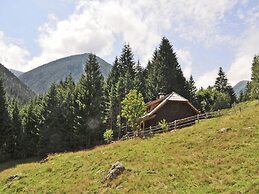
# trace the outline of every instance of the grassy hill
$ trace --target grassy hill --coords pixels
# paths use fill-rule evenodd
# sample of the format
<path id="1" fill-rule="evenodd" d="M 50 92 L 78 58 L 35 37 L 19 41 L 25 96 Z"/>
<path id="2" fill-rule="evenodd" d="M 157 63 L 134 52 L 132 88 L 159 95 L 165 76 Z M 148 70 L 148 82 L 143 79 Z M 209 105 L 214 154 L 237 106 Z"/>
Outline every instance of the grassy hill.
<path id="1" fill-rule="evenodd" d="M 89 55 L 89 53 L 84 53 L 86 54 L 75 55 L 56 60 L 46 64 L 38 67 L 28 72 L 24 73 L 20 76 L 19 75 L 19 79 L 29 86 L 34 92 L 39 93 L 43 93 L 47 91 L 51 84 L 51 83 L 55 82 L 57 83 L 62 80 L 66 80 L 65 79 L 71 72 L 73 79 L 77 82 L 80 78 L 83 73 L 84 75 L 84 67 Z M 100 66 L 100 69 L 104 77 L 107 77 L 109 72 L 110 72 L 112 66 L 101 58 L 97 57 L 97 60 Z"/>
<path id="2" fill-rule="evenodd" d="M 29 87 L 19 80 L 11 71 L 6 68 L 1 64 L 0 65 L 0 78 L 2 78 L 5 91 L 7 95 L 8 96 L 12 98 L 16 98 L 20 100 L 21 102 L 25 102 L 32 98 L 32 97 L 36 94 L 30 90 Z"/>
<path id="3" fill-rule="evenodd" d="M 241 104 L 233 109 L 225 111 L 225 116 L 208 120 L 204 120 L 193 126 L 166 133 L 142 140 L 137 139 L 114 143 L 106 146 L 100 146 L 92 150 L 51 155 L 48 158 L 48 162 L 40 164 L 39 162 L 29 162 L 22 164 L 18 164 L 19 161 L 2 164 L 0 166 L 0 193 L 259 193 L 259 157 L 258 153 L 259 147 L 259 101 L 254 101 Z M 115 161 L 121 161 L 127 170 L 124 173 L 111 182 L 102 183 L 102 179 L 106 172 Z M 7 177 L 15 174 L 19 174 L 21 178 L 10 182 L 6 181 Z M 231 127 L 231 130 L 224 132 L 219 132 L 219 129 Z"/>

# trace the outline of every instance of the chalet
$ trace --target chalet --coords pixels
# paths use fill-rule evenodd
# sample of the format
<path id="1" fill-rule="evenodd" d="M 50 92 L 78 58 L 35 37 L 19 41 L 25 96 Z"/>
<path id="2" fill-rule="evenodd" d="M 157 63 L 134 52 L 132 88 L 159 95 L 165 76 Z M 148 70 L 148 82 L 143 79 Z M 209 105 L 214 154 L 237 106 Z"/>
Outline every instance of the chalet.
<path id="1" fill-rule="evenodd" d="M 197 115 L 199 112 L 188 100 L 178 94 L 174 92 L 172 92 L 172 93 L 165 96 L 162 96 L 158 99 L 147 103 L 147 114 L 144 115 L 141 119 L 140 123 L 141 129 L 143 129 L 152 126 L 158 125 L 159 122 L 164 119 L 168 122 L 171 122 L 175 120 Z"/>

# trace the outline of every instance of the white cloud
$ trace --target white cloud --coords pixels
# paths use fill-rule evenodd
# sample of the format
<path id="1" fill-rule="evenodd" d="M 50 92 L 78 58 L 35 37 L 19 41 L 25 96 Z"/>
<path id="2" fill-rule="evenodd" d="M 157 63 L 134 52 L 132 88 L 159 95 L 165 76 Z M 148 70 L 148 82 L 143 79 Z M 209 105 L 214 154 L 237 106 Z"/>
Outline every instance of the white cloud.
<path id="1" fill-rule="evenodd" d="M 214 69 L 210 71 L 205 73 L 199 77 L 196 83 L 196 85 L 198 88 L 202 87 L 206 88 L 206 87 L 214 85 L 218 72 L 218 69 Z"/>
<path id="2" fill-rule="evenodd" d="M 240 39 L 239 45 L 237 49 L 236 54 L 227 74 L 228 74 L 228 77 L 231 84 L 234 85 L 241 80 L 250 79 L 251 75 L 251 66 L 253 58 L 255 54 L 259 54 L 259 46 L 258 48 L 259 42 L 259 38 L 258 34 L 259 30 L 259 27 L 253 26 L 245 32 L 244 33 Z"/>
<path id="3" fill-rule="evenodd" d="M 185 77 L 188 78 L 191 76 L 192 72 L 192 57 L 190 51 L 186 49 L 176 49 L 176 52 L 179 63 L 181 66 Z"/>
<path id="4" fill-rule="evenodd" d="M 29 52 L 24 48 L 23 47 L 16 44 L 8 37 L 2 32 L 0 30 L 0 63 L 1 63 L 8 68 L 11 68 L 19 70 L 23 70 L 25 66 L 29 56 Z"/>
<path id="5" fill-rule="evenodd" d="M 170 31 L 177 34 L 186 40 L 197 41 L 208 43 L 208 40 L 220 40 L 224 40 L 224 37 L 219 36 L 216 32 L 217 25 L 224 16 L 225 12 L 233 7 L 237 1 L 229 0 L 218 0 L 217 3 L 212 3 L 206 0 L 201 0 L 197 2 L 196 0 L 181 1 L 175 0 L 170 1 L 168 0 L 159 1 L 153 0 L 130 0 L 126 1 L 108 0 L 104 1 L 100 0 L 92 1 L 79 1 L 76 9 L 74 13 L 64 20 L 58 20 L 51 14 L 50 20 L 39 28 L 40 34 L 38 40 L 39 46 L 41 50 L 41 54 L 33 58 L 28 64 L 27 70 L 52 60 L 68 55 L 86 52 L 93 52 L 102 57 L 107 57 L 113 53 L 117 37 L 121 37 L 123 41 L 129 42 L 136 54 L 144 65 L 151 56 L 154 49 L 158 44 L 161 38 L 165 32 Z M 117 55 L 120 52 L 116 51 Z M 217 37 L 215 39 L 211 36 Z"/>

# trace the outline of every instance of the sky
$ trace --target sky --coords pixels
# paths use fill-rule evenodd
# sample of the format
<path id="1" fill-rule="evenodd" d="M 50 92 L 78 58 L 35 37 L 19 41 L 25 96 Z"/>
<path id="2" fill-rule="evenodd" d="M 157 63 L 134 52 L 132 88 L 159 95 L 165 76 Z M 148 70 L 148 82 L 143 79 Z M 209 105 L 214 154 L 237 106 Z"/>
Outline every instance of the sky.
<path id="1" fill-rule="evenodd" d="M 220 66 L 225 71 L 232 86 L 241 80 L 250 80 L 251 66 L 254 55 L 259 53 L 259 0 L 219 0 L 215 1 L 205 0 L 85 0 L 0 0 L 0 63 L 9 68 L 25 72 L 51 61 L 71 55 L 90 52 L 95 54 L 112 64 L 116 56 L 120 55 L 124 42 L 129 43 L 134 53 L 135 61 L 139 60 L 144 68 L 164 35 L 172 44 L 180 65 L 186 77 L 193 76 L 198 87 L 206 87 L 213 84 Z"/>

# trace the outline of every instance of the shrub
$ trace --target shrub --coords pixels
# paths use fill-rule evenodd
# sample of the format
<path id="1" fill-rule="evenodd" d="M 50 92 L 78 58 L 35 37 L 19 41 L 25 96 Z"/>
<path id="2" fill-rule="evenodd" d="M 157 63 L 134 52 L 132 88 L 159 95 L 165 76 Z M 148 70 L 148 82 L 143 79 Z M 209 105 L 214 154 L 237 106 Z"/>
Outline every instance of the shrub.
<path id="1" fill-rule="evenodd" d="M 111 142 L 113 139 L 113 130 L 112 129 L 108 129 L 104 132 L 103 137 L 106 143 L 111 143 Z"/>
<path id="2" fill-rule="evenodd" d="M 159 126 L 165 131 L 168 131 L 169 127 L 168 129 L 168 124 L 166 120 L 164 119 L 159 122 Z"/>

